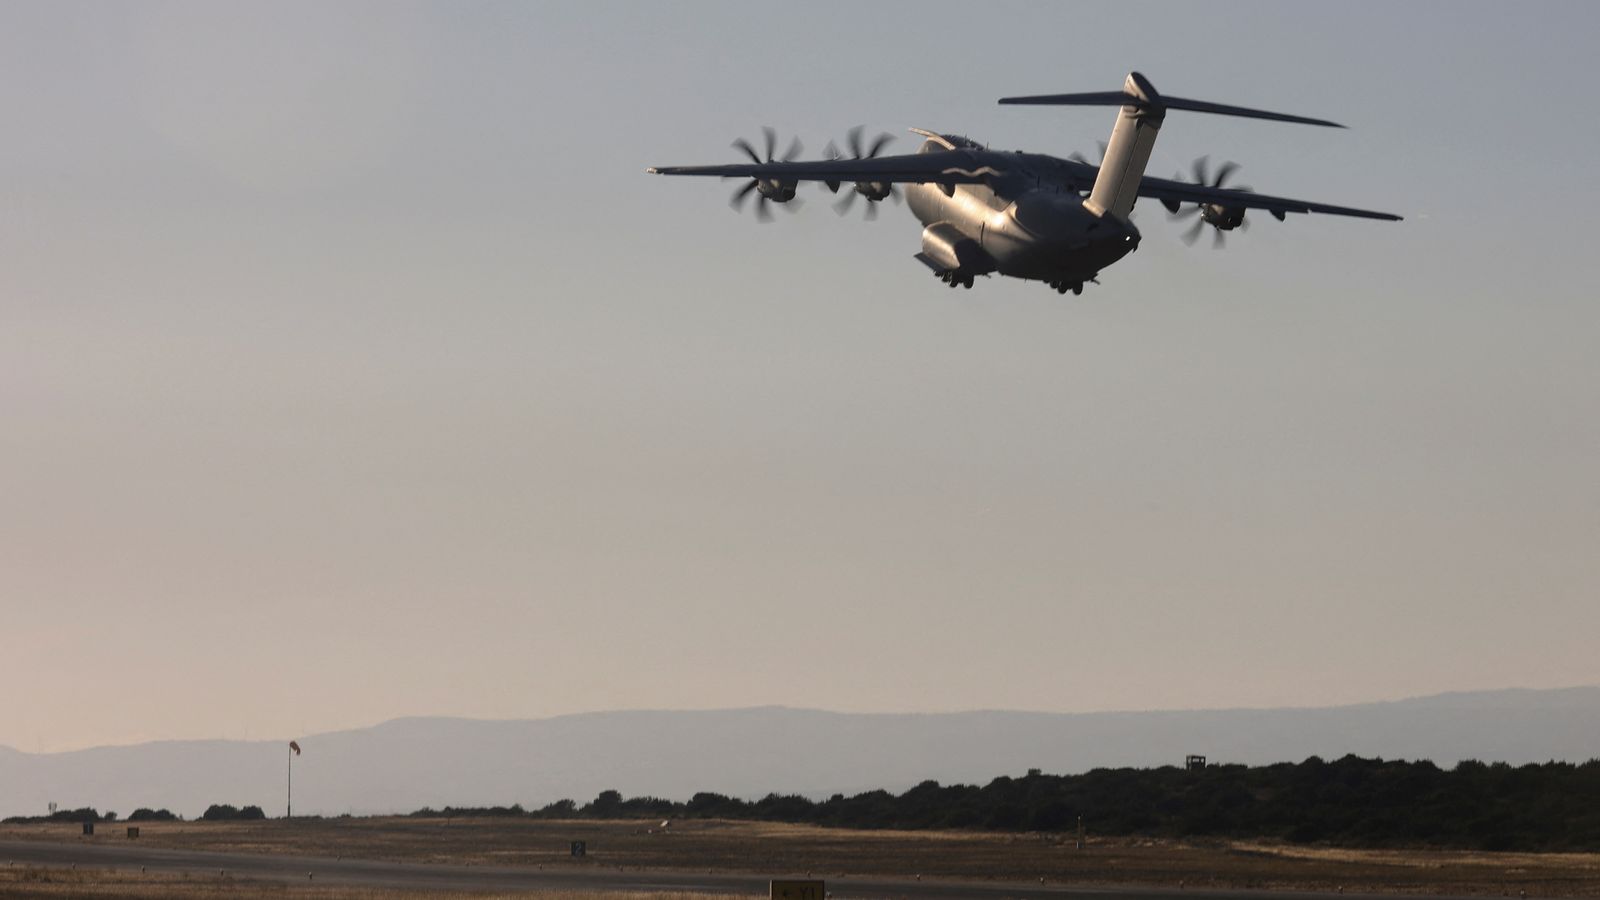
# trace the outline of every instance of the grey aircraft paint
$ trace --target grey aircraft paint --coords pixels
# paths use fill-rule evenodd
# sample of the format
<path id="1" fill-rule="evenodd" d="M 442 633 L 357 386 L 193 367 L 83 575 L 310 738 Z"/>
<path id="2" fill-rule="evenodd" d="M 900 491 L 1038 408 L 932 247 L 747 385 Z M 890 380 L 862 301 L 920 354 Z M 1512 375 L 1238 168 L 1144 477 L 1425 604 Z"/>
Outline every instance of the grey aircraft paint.
<path id="1" fill-rule="evenodd" d="M 777 159 L 773 132 L 768 128 L 765 160 L 745 141 L 734 142 L 753 162 L 721 166 L 657 167 L 646 170 L 654 174 L 744 177 L 751 179 L 733 195 L 736 209 L 751 192 L 757 193 L 758 215 L 765 215 L 766 203 L 793 201 L 799 181 L 819 181 L 834 192 L 847 183 L 871 205 L 891 197 L 896 185 L 905 184 L 908 207 L 924 226 L 921 251 L 914 255 L 950 286 L 972 287 L 976 276 L 993 274 L 1045 282 L 1058 291 L 1080 293 L 1101 271 L 1136 250 L 1142 235 L 1128 218 L 1138 197 L 1152 197 L 1177 214 L 1187 202 L 1202 214 L 1196 228 L 1210 225 L 1220 233 L 1245 225 L 1244 211 L 1261 208 L 1281 220 L 1288 213 L 1319 213 L 1398 221 L 1392 214 L 1277 197 L 1213 185 L 1143 177 L 1166 112 L 1176 109 L 1343 128 L 1324 120 L 1161 95 L 1142 74 L 1131 72 L 1122 91 L 1003 98 L 1003 105 L 1114 105 L 1120 109 L 1100 165 L 1041 154 L 993 151 L 967 138 L 912 129 L 927 138 L 915 155 L 875 156 L 883 141 L 862 153 L 857 132 L 850 137 L 855 156 L 811 162 L 794 161 L 799 143 Z"/>

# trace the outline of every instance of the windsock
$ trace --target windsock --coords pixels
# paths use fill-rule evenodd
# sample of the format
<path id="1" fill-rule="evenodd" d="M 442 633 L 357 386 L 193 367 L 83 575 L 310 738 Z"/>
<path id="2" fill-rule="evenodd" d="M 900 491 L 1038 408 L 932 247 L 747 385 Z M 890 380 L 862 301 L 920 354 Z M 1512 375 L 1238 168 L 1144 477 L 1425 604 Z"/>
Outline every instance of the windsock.
<path id="1" fill-rule="evenodd" d="M 301 754 L 301 749 L 296 741 L 291 740 L 289 743 L 289 747 L 296 756 Z"/>

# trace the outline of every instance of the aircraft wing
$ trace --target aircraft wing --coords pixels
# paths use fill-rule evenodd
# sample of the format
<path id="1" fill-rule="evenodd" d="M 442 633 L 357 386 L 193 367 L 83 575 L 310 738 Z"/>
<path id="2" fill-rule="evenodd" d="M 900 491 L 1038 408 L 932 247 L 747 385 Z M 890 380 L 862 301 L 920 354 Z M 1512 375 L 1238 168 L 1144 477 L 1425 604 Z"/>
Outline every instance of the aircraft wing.
<path id="1" fill-rule="evenodd" d="M 934 152 L 864 158 L 846 158 L 808 162 L 802 161 L 729 164 L 725 165 L 652 167 L 646 170 L 650 174 L 756 178 L 787 182 L 812 181 L 836 183 L 853 182 L 908 183 L 979 183 L 1001 172 L 974 159 L 971 154 L 959 149 Z"/>
<path id="2" fill-rule="evenodd" d="M 785 182 L 814 181 L 829 183 L 868 182 L 893 183 L 981 183 L 1005 173 L 962 149 L 903 155 L 811 161 L 749 163 L 697 166 L 665 166 L 646 169 L 651 174 L 769 179 Z M 1139 195 L 1156 199 L 1171 207 L 1179 203 L 1218 203 L 1226 206 L 1265 210 L 1277 216 L 1289 213 L 1318 213 L 1397 221 L 1402 217 L 1387 213 L 1199 185 L 1181 181 L 1145 177 L 1140 181 Z M 1076 162 L 1057 161 L 1072 167 L 1091 184 L 1097 168 Z"/>
<path id="3" fill-rule="evenodd" d="M 1228 207 L 1266 210 L 1281 219 L 1285 213 L 1317 213 L 1348 216 L 1399 222 L 1403 217 L 1388 213 L 1259 194 L 1249 191 L 1215 188 L 1181 181 L 1144 177 L 1140 182 L 1138 196 L 1155 198 L 1172 209 L 1179 203 L 1220 204 Z"/>

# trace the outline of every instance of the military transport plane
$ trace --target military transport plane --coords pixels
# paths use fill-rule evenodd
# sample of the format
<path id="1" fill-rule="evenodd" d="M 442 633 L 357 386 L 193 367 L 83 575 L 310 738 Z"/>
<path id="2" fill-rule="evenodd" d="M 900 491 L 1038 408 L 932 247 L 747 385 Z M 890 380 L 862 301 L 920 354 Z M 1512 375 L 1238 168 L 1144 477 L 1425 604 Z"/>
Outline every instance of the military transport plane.
<path id="1" fill-rule="evenodd" d="M 921 252 L 914 255 L 950 287 L 972 288 L 975 276 L 993 274 L 1045 282 L 1061 293 L 1078 293 L 1105 268 L 1137 249 L 1142 234 L 1128 219 L 1139 197 L 1155 198 L 1175 216 L 1198 216 L 1189 240 L 1206 224 L 1214 227 L 1219 245 L 1224 232 L 1247 226 L 1245 211 L 1260 208 L 1282 221 L 1288 213 L 1319 213 L 1396 221 L 1397 215 L 1252 193 L 1251 189 L 1220 186 L 1235 166 L 1225 162 L 1209 185 L 1203 160 L 1195 163 L 1196 183 L 1143 176 L 1167 111 L 1183 110 L 1343 128 L 1330 121 L 1162 95 L 1139 72 L 1131 72 L 1120 91 L 1001 98 L 1000 104 L 1118 106 L 1120 110 L 1099 166 L 1077 155 L 1064 159 L 1042 154 L 993 151 L 965 137 L 911 129 L 925 139 L 917 154 L 879 156 L 888 134 L 863 149 L 859 129 L 850 134 L 851 157 L 832 151 L 831 158 L 812 162 L 793 160 L 801 151 L 797 139 L 780 158 L 774 158 L 775 134 L 767 128 L 764 159 L 742 138 L 732 144 L 752 159 L 746 164 L 649 168 L 649 173 L 749 178 L 731 199 L 737 210 L 751 192 L 757 193 L 757 216 L 768 219 L 768 203 L 794 203 L 799 181 L 816 181 L 835 193 L 846 182 L 854 187 L 839 203 L 841 213 L 858 193 L 871 205 L 897 194 L 903 184 L 910 209 L 924 225 Z"/>

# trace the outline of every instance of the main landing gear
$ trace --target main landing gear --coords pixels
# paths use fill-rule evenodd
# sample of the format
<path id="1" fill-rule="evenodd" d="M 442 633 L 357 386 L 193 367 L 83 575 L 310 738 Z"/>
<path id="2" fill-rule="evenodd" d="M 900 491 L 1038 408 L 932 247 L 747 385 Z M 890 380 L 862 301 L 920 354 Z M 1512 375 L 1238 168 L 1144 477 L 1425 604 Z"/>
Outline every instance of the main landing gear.
<path id="1" fill-rule="evenodd" d="M 970 274 L 962 274 L 955 270 L 946 270 L 938 274 L 939 279 L 946 283 L 948 287 L 953 288 L 960 286 L 966 289 L 972 289 L 975 276 Z"/>
<path id="2" fill-rule="evenodd" d="M 1097 273 L 1087 278 L 1079 279 L 1062 279 L 1048 282 L 1049 287 L 1053 288 L 1060 294 L 1065 294 L 1069 291 L 1076 296 L 1082 294 L 1085 284 L 1091 283 L 1098 284 Z"/>

